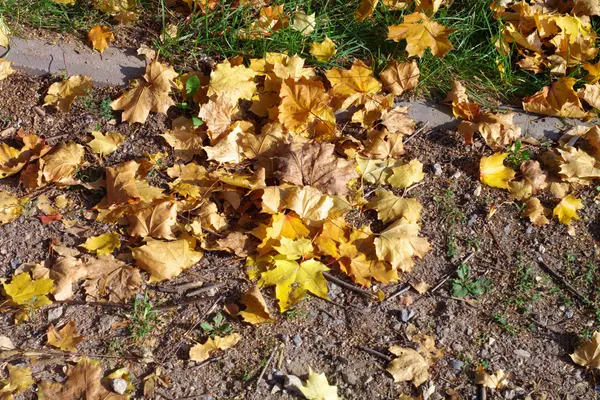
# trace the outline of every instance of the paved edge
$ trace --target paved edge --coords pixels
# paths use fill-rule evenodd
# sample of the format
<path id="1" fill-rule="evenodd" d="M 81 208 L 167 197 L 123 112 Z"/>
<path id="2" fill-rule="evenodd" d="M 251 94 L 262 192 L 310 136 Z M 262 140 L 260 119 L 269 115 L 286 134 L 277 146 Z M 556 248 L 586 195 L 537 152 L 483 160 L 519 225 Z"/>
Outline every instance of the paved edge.
<path id="1" fill-rule="evenodd" d="M 126 85 L 130 79 L 137 78 L 143 75 L 145 71 L 145 60 L 138 56 L 135 49 L 109 48 L 102 54 L 82 45 L 74 45 L 70 43 L 58 44 L 53 44 L 43 40 L 35 39 L 23 39 L 12 37 L 11 42 L 11 47 L 5 58 L 14 63 L 13 67 L 35 75 L 54 74 L 65 70 L 65 64 L 69 75 L 82 75 L 89 76 L 95 84 L 102 86 L 119 86 Z M 8 50 L 0 46 L 0 56 Z"/>

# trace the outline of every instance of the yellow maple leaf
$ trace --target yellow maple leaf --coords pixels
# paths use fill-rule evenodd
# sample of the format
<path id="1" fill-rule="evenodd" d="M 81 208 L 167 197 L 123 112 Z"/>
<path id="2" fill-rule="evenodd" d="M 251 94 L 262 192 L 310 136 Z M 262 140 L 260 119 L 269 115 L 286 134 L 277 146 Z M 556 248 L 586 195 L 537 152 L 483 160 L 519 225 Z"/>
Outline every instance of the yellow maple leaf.
<path id="1" fill-rule="evenodd" d="M 573 87 L 577 80 L 571 77 L 561 77 L 550 86 L 546 86 L 539 92 L 529 97 L 523 99 L 523 107 L 525 111 L 541 114 L 555 116 L 571 118 L 585 118 L 590 115 L 584 110 L 578 97 Z"/>
<path id="2" fill-rule="evenodd" d="M 0 16 L 0 46 L 3 47 L 7 48 L 9 47 L 11 31 L 10 30 L 4 21 Z"/>
<path id="3" fill-rule="evenodd" d="M 307 400 L 338 400 L 339 398 L 337 392 L 338 388 L 329 384 L 327 379 L 324 373 L 319 374 L 314 372 L 309 366 L 309 372 L 307 380 L 305 384 L 301 386 L 297 386 L 298 390 L 302 393 Z"/>
<path id="4" fill-rule="evenodd" d="M 134 11 L 136 7 L 136 0 L 94 0 L 94 8 L 95 8 L 109 14 L 116 14 L 129 11 Z"/>
<path id="5" fill-rule="evenodd" d="M 367 18 L 372 15 L 379 1 L 380 0 L 361 0 L 359 7 L 355 12 L 354 15 L 357 20 L 362 22 Z"/>
<path id="6" fill-rule="evenodd" d="M 375 243 L 376 253 L 379 258 L 390 263 L 394 269 L 399 269 L 406 272 L 411 271 L 414 265 L 413 257 L 423 258 L 426 252 L 428 252 L 431 248 L 427 239 L 418 236 L 420 228 L 418 224 L 409 222 L 402 217 L 379 234 L 375 239 Z"/>
<path id="7" fill-rule="evenodd" d="M 373 73 L 372 69 L 368 67 L 360 60 L 356 60 L 348 71 L 337 67 L 332 68 L 325 73 L 328 80 L 331 83 L 334 95 L 346 99 L 340 108 L 343 109 L 348 107 L 353 104 L 361 104 L 373 94 L 377 93 L 381 90 L 382 85 L 377 79 L 373 77 Z"/>
<path id="8" fill-rule="evenodd" d="M 42 170 L 42 174 L 46 182 L 58 182 L 70 180 L 77 168 L 83 164 L 84 160 L 85 151 L 83 146 L 72 142 L 67 142 L 54 147 L 52 151 L 41 159 L 40 166 Z"/>
<path id="9" fill-rule="evenodd" d="M 391 170 L 392 175 L 387 178 L 387 182 L 394 188 L 406 188 L 423 180 L 425 177 L 423 170 L 423 165 L 418 159 L 413 159 L 407 164 L 393 167 Z"/>
<path id="10" fill-rule="evenodd" d="M 251 100 L 253 95 L 256 91 L 256 84 L 253 80 L 257 73 L 251 69 L 241 65 L 232 66 L 228 60 L 216 65 L 216 69 L 211 72 L 209 86 L 207 96 L 225 97 L 229 100 L 231 104 L 235 104 L 240 99 Z"/>
<path id="11" fill-rule="evenodd" d="M 315 29 L 316 24 L 316 20 L 315 13 L 308 15 L 304 12 L 299 10 L 294 13 L 293 18 L 292 24 L 290 25 L 292 29 L 299 31 L 303 36 L 307 36 L 311 34 Z"/>
<path id="12" fill-rule="evenodd" d="M 580 149 L 576 149 L 571 146 L 566 146 L 565 150 L 557 149 L 563 161 L 565 162 L 560 164 L 560 174 L 567 178 L 566 181 L 571 181 L 583 184 L 589 184 L 594 179 L 600 178 L 600 168 L 597 167 L 597 160 L 586 152 Z"/>
<path id="13" fill-rule="evenodd" d="M 13 400 L 12 394 L 18 394 L 23 392 L 33 385 L 35 382 L 32 376 L 31 370 L 26 366 L 18 366 L 9 364 L 7 365 L 8 371 L 8 379 L 4 379 L 0 380 L 0 398 L 4 400 Z"/>
<path id="14" fill-rule="evenodd" d="M 600 109 L 600 82 L 593 85 L 587 84 L 582 88 L 578 89 L 577 95 L 595 109 Z"/>
<path id="15" fill-rule="evenodd" d="M 295 187 L 288 191 L 283 207 L 293 211 L 309 226 L 319 226 L 323 221 L 327 219 L 330 212 L 334 207 L 334 199 L 331 197 L 310 186 L 306 186 L 301 188 Z"/>
<path id="16" fill-rule="evenodd" d="M 150 274 L 150 282 L 157 282 L 173 278 L 179 275 L 182 271 L 195 265 L 203 256 L 202 252 L 195 251 L 187 240 L 183 239 L 167 242 L 152 239 L 148 239 L 144 246 L 133 248 L 132 253 L 136 261 L 136 265 Z"/>
<path id="17" fill-rule="evenodd" d="M 420 12 L 416 12 L 409 15 L 405 16 L 402 24 L 388 27 L 388 40 L 392 40 L 398 42 L 404 39 L 408 40 L 406 49 L 409 56 L 413 56 L 422 57 L 426 49 L 429 48 L 434 56 L 441 58 L 448 52 L 454 48 L 447 37 L 453 30 L 431 20 L 424 14 Z"/>
<path id="18" fill-rule="evenodd" d="M 377 211 L 378 217 L 382 222 L 387 223 L 402 218 L 406 219 L 408 222 L 415 223 L 419 221 L 422 207 L 418 200 L 413 198 L 403 198 L 396 196 L 391 192 L 386 190 L 376 190 L 374 198 L 370 200 L 366 207 Z"/>
<path id="19" fill-rule="evenodd" d="M 330 38 L 326 36 L 322 42 L 313 42 L 310 47 L 310 54 L 314 56 L 318 61 L 325 62 L 329 61 L 337 52 L 335 44 Z"/>
<path id="20" fill-rule="evenodd" d="M 592 64 L 587 62 L 582 65 L 582 68 L 587 71 L 588 74 L 586 75 L 585 80 L 590 83 L 593 84 L 597 83 L 600 79 L 600 61 L 595 64 Z"/>
<path id="21" fill-rule="evenodd" d="M 71 106 L 77 97 L 85 97 L 89 96 L 92 89 L 92 84 L 89 77 L 79 75 L 75 75 L 60 82 L 53 83 L 49 88 L 47 94 L 44 99 L 44 105 L 50 105 L 55 104 L 60 111 L 69 113 Z"/>
<path id="22" fill-rule="evenodd" d="M 516 174 L 514 170 L 505 166 L 503 162 L 510 153 L 496 153 L 488 157 L 483 156 L 480 161 L 480 178 L 481 182 L 489 186 L 501 188 L 505 189 L 509 189 L 509 182 L 513 179 Z"/>
<path id="23" fill-rule="evenodd" d="M 572 219 L 576 219 L 578 220 L 581 218 L 577 215 L 577 211 L 584 208 L 581 200 L 570 194 L 563 198 L 559 204 L 554 208 L 553 212 L 553 216 L 557 217 L 560 223 L 568 225 L 570 224 Z"/>
<path id="24" fill-rule="evenodd" d="M 0 58 L 0 81 L 7 78 L 9 76 L 16 72 L 12 67 L 13 63 L 2 58 Z"/>
<path id="25" fill-rule="evenodd" d="M 23 212 L 23 204 L 28 201 L 26 198 L 20 199 L 14 196 L 7 192 L 0 190 L 0 225 L 8 223 L 18 218 Z"/>
<path id="26" fill-rule="evenodd" d="M 600 368 L 600 332 L 595 331 L 591 339 L 582 343 L 570 357 L 576 363 L 587 368 Z"/>
<path id="27" fill-rule="evenodd" d="M 258 286 L 253 284 L 249 289 L 242 294 L 240 301 L 245 306 L 244 310 L 238 313 L 244 320 L 246 322 L 256 325 L 274 321 L 274 317 L 270 312 L 262 295 Z"/>
<path id="28" fill-rule="evenodd" d="M 108 255 L 114 250 L 120 248 L 120 242 L 119 237 L 117 233 L 107 233 L 97 236 L 91 237 L 87 239 L 85 243 L 80 246 L 91 252 L 95 252 L 99 256 Z"/>
<path id="29" fill-rule="evenodd" d="M 495 390 L 499 390 L 506 386 L 508 383 L 507 377 L 503 370 L 498 370 L 493 374 L 489 374 L 484 370 L 483 366 L 479 365 L 475 377 L 475 383 L 483 386 L 484 387 L 490 388 Z"/>
<path id="30" fill-rule="evenodd" d="M 429 365 L 423 356 L 416 350 L 409 348 L 404 348 L 396 345 L 389 348 L 389 351 L 396 356 L 386 369 L 393 377 L 395 382 L 400 382 L 411 381 L 417 387 L 424 383 L 429 377 Z"/>
<path id="31" fill-rule="evenodd" d="M 99 131 L 93 131 L 92 134 L 95 138 L 88 143 L 88 145 L 96 154 L 100 154 L 102 156 L 110 154 L 117 150 L 124 140 L 124 136 L 118 132 L 108 132 L 105 134 Z"/>
<path id="32" fill-rule="evenodd" d="M 329 299 L 328 294 L 327 283 L 322 273 L 329 270 L 325 265 L 318 261 L 313 259 L 307 260 L 300 263 L 285 258 L 279 259 L 276 256 L 273 262 L 274 268 L 262 273 L 259 283 L 266 286 L 275 286 L 276 297 L 279 301 L 280 311 L 284 312 L 297 303 L 304 297 L 307 292 L 311 292 L 317 296 L 325 299 Z"/>
<path id="33" fill-rule="evenodd" d="M 51 323 L 47 332 L 47 344 L 64 351 L 73 352 L 77 352 L 76 346 L 82 341 L 84 337 L 78 334 L 75 321 L 71 321 L 58 331 Z"/>
<path id="34" fill-rule="evenodd" d="M 360 157 L 356 157 L 357 164 L 361 179 L 365 182 L 377 185 L 383 185 L 387 184 L 387 180 L 392 173 L 392 169 L 396 164 L 396 160 L 392 159 L 388 159 L 383 161 Z"/>
<path id="35" fill-rule="evenodd" d="M 146 71 L 143 77 L 135 80 L 133 87 L 111 103 L 112 110 L 124 110 L 122 117 L 123 121 L 128 121 L 130 124 L 138 122 L 144 124 L 150 112 L 150 111 L 165 114 L 174 103 L 170 96 L 171 88 L 174 84 L 173 81 L 178 75 L 173 68 L 154 60 L 146 66 Z"/>
<path id="36" fill-rule="evenodd" d="M 196 155 L 201 154 L 204 139 L 206 138 L 206 130 L 201 128 L 206 126 L 204 125 L 200 128 L 195 128 L 191 120 L 184 117 L 179 117 L 172 122 L 172 130 L 169 130 L 161 135 L 172 148 L 173 148 L 175 157 L 186 162 L 191 160 Z"/>
<path id="37" fill-rule="evenodd" d="M 98 51 L 102 54 L 105 49 L 109 47 L 109 42 L 116 40 L 113 33 L 108 26 L 104 26 L 96 25 L 90 29 L 88 35 L 88 39 L 94 49 Z"/>
<path id="38" fill-rule="evenodd" d="M 395 95 L 402 95 L 405 91 L 409 91 L 415 89 L 419 83 L 420 75 L 420 71 L 416 61 L 399 63 L 394 60 L 380 73 L 380 78 L 384 84 L 384 89 Z"/>
<path id="39" fill-rule="evenodd" d="M 312 253 L 313 249 L 311 240 L 306 238 L 302 238 L 295 240 L 290 239 L 283 236 L 280 241 L 280 246 L 273 246 L 274 250 L 276 250 L 283 258 L 280 259 L 292 260 L 296 260 L 304 256 L 308 256 Z"/>
<path id="40" fill-rule="evenodd" d="M 212 354 L 213 354 L 219 350 L 226 350 L 236 345 L 241 340 L 241 336 L 237 333 L 233 333 L 224 337 L 215 336 L 214 338 L 208 338 L 204 344 L 195 344 L 190 350 L 189 356 L 191 361 L 201 362 L 210 358 Z"/>
<path id="41" fill-rule="evenodd" d="M 127 218 L 129 222 L 128 233 L 131 236 L 135 236 L 144 238 L 149 236 L 154 238 L 161 239 L 171 240 L 175 239 L 172 229 L 176 223 L 177 213 L 177 203 L 168 200 L 162 201 L 140 210 L 133 215 L 128 215 Z"/>
<path id="42" fill-rule="evenodd" d="M 16 315 L 17 322 L 29 320 L 30 310 L 35 310 L 45 305 L 53 303 L 47 296 L 53 289 L 53 280 L 48 278 L 41 278 L 32 280 L 29 274 L 24 272 L 13 277 L 10 283 L 3 283 L 4 292 L 11 302 L 18 305 L 23 305 L 27 306 Z"/>

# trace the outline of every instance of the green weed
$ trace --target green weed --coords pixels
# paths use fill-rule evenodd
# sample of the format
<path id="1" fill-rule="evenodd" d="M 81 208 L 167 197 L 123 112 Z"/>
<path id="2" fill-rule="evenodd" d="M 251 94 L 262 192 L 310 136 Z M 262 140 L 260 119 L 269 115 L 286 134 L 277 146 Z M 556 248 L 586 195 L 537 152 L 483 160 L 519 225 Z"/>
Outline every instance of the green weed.
<path id="1" fill-rule="evenodd" d="M 291 309 L 291 310 L 286 311 L 284 315 L 288 321 L 293 321 L 299 318 L 303 318 L 307 316 L 308 314 L 307 312 L 300 310 L 295 309 Z"/>
<path id="2" fill-rule="evenodd" d="M 491 283 L 488 279 L 482 278 L 473 279 L 470 274 L 470 270 L 465 263 L 461 263 L 456 273 L 458 278 L 452 280 L 452 296 L 460 298 L 471 296 L 476 297 L 484 294 L 489 290 Z"/>
<path id="3" fill-rule="evenodd" d="M 213 317 L 211 321 L 213 323 L 205 322 L 201 323 L 200 326 L 208 335 L 212 337 L 221 335 L 226 334 L 232 331 L 232 329 L 229 323 L 225 321 L 223 314 L 219 312 Z"/>
<path id="4" fill-rule="evenodd" d="M 498 323 L 509 335 L 514 336 L 521 328 L 517 325 L 514 323 L 509 321 L 507 316 L 506 313 L 502 313 L 496 312 L 493 314 L 493 318 L 494 322 Z"/>
<path id="5" fill-rule="evenodd" d="M 150 334 L 159 324 L 159 311 L 154 309 L 152 304 L 145 293 L 144 296 L 136 296 L 133 301 L 133 311 L 130 317 L 131 322 L 129 326 L 129 330 L 132 337 L 136 340 L 144 340 L 148 334 Z"/>
<path id="6" fill-rule="evenodd" d="M 523 162 L 527 161 L 531 159 L 531 153 L 529 149 L 522 147 L 522 143 L 520 140 L 516 140 L 513 144 L 507 147 L 507 150 L 509 153 L 505 160 L 505 164 L 516 170 L 518 170 Z"/>

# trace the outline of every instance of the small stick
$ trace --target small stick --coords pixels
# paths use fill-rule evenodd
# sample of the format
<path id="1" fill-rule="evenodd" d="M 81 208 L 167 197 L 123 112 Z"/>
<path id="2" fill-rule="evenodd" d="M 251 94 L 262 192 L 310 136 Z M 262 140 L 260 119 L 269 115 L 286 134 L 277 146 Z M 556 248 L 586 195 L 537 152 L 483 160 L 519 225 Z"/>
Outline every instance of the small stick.
<path id="1" fill-rule="evenodd" d="M 338 285 L 361 295 L 373 299 L 377 299 L 376 295 L 370 292 L 363 290 L 352 285 L 342 280 L 337 278 L 326 272 L 322 272 L 325 279 Z"/>
<path id="2" fill-rule="evenodd" d="M 186 284 L 177 285 L 176 288 L 179 291 L 185 291 L 191 289 L 193 289 L 204 286 L 205 282 L 201 281 L 193 281 L 195 282 L 184 283 Z"/>
<path id="3" fill-rule="evenodd" d="M 140 356 L 115 356 L 96 354 L 73 353 L 49 350 L 25 349 L 13 349 L 0 353 L 0 360 L 8 360 L 15 356 L 31 358 L 36 358 L 48 356 L 49 357 L 66 357 L 66 358 L 75 356 L 78 357 L 83 357 L 112 359 L 119 358 L 117 359 L 137 360 L 144 359 Z"/>
<path id="4" fill-rule="evenodd" d="M 486 221 L 485 225 L 488 231 L 491 235 L 493 240 L 496 245 L 509 260 L 510 257 L 500 243 L 495 233 L 492 229 L 490 225 Z"/>
<path id="5" fill-rule="evenodd" d="M 190 297 L 198 295 L 199 294 L 204 293 L 213 289 L 216 289 L 225 286 L 225 283 L 214 283 L 216 284 L 211 284 L 201 288 L 188 293 L 188 294 L 185 295 Z"/>
<path id="6" fill-rule="evenodd" d="M 405 144 L 413 138 L 424 131 L 428 127 L 429 123 L 429 121 L 428 120 L 425 124 L 403 142 Z"/>
<path id="7" fill-rule="evenodd" d="M 158 310 L 167 310 L 177 308 L 181 306 L 184 306 L 213 299 L 219 296 L 208 296 L 206 297 L 202 297 L 189 299 L 184 301 L 177 302 L 169 304 L 160 305 L 155 307 L 153 307 L 153 309 Z"/>
<path id="8" fill-rule="evenodd" d="M 388 363 L 392 361 L 392 358 L 380 352 L 361 345 L 358 345 L 355 347 L 370 354 L 381 359 L 386 361 Z"/>
<path id="9" fill-rule="evenodd" d="M 463 259 L 459 265 L 455 267 L 452 271 L 444 275 L 443 277 L 437 285 L 431 290 L 428 292 L 431 294 L 438 290 L 458 269 L 461 265 L 467 262 L 473 257 L 474 253 L 470 253 L 468 256 Z"/>
<path id="10" fill-rule="evenodd" d="M 581 301 L 587 304 L 586 297 L 584 296 L 568 282 L 565 278 L 552 268 L 539 256 L 538 261 L 539 265 L 548 272 L 551 276 L 565 287 L 575 296 Z"/>
<path id="11" fill-rule="evenodd" d="M 409 290 L 411 286 L 407 284 L 388 297 L 384 298 L 384 300 L 378 305 L 378 309 L 379 308 L 384 304 L 399 296 L 403 294 Z"/>
<path id="12" fill-rule="evenodd" d="M 216 358 L 211 358 L 200 363 L 192 367 L 191 368 L 191 369 L 195 370 L 200 368 L 204 366 L 214 362 L 218 361 L 223 357 L 214 357 Z"/>
<path id="13" fill-rule="evenodd" d="M 260 384 L 265 373 L 269 365 L 270 365 L 277 350 L 281 348 L 281 345 L 279 345 L 274 347 L 268 359 L 259 376 L 258 377 L 255 389 L 255 393 L 258 393 L 259 387 L 260 389 Z"/>
<path id="14" fill-rule="evenodd" d="M 486 394 L 487 396 L 486 388 L 482 385 L 478 385 L 477 388 L 477 399 L 480 400 L 486 400 Z"/>

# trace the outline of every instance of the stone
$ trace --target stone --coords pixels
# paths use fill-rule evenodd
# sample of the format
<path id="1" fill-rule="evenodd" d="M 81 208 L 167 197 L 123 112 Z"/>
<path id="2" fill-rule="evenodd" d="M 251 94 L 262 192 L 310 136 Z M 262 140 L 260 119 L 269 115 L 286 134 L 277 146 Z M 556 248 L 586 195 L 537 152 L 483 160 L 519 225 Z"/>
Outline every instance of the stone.
<path id="1" fill-rule="evenodd" d="M 440 164 L 437 163 L 433 165 L 433 171 L 435 176 L 441 176 L 443 172 L 442 168 Z"/>
<path id="2" fill-rule="evenodd" d="M 38 106 L 34 106 L 33 109 L 33 110 L 38 116 L 43 117 L 47 114 L 46 113 L 42 108 Z"/>
<path id="3" fill-rule="evenodd" d="M 127 389 L 127 381 L 121 378 L 111 379 L 111 386 L 114 392 L 118 394 L 124 394 Z"/>
<path id="4" fill-rule="evenodd" d="M 531 355 L 528 351 L 521 349 L 516 349 L 515 351 L 514 349 L 514 354 L 515 354 L 520 357 L 525 358 L 530 358 L 531 356 Z"/>
<path id="5" fill-rule="evenodd" d="M 294 375 L 286 375 L 284 378 L 283 386 L 286 390 L 291 391 L 298 391 L 298 386 L 303 386 L 303 384 L 299 377 L 298 377 Z"/>
<path id="6" fill-rule="evenodd" d="M 463 362 L 459 360 L 452 360 L 450 364 L 451 367 L 454 372 L 460 372 L 464 366 L 464 362 Z"/>
<path id="7" fill-rule="evenodd" d="M 567 319 L 572 319 L 574 315 L 574 314 L 573 310 L 569 309 L 565 311 L 564 314 Z"/>
<path id="8" fill-rule="evenodd" d="M 350 372 L 343 372 L 342 374 L 342 378 L 344 381 L 345 382 L 350 385 L 354 385 L 358 382 L 358 378 L 357 377 L 354 373 Z"/>
<path id="9" fill-rule="evenodd" d="M 414 317 L 415 313 L 413 310 L 405 309 L 401 309 L 400 312 L 400 318 L 402 322 L 408 322 Z"/>
<path id="10" fill-rule="evenodd" d="M 303 342 L 303 341 L 299 333 L 296 333 L 292 339 L 292 340 L 295 345 L 296 346 L 300 346 Z"/>
<path id="11" fill-rule="evenodd" d="M 48 311 L 48 321 L 50 322 L 54 321 L 58 319 L 62 316 L 63 312 L 63 307 L 61 306 L 62 307 L 57 307 L 53 308 Z"/>

